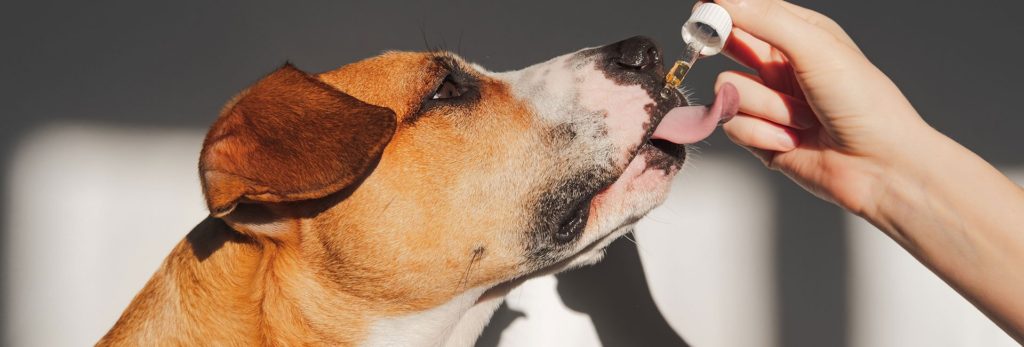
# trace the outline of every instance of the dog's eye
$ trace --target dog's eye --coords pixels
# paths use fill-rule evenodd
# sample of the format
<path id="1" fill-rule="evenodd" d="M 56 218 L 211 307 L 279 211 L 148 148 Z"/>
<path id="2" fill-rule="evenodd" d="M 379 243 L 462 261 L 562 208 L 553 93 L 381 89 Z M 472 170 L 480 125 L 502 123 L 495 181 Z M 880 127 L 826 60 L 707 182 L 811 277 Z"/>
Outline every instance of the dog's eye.
<path id="1" fill-rule="evenodd" d="M 431 98 L 433 100 L 439 100 L 455 98 L 459 97 L 469 89 L 453 81 L 450 77 L 446 77 L 439 87 L 434 93 Z"/>

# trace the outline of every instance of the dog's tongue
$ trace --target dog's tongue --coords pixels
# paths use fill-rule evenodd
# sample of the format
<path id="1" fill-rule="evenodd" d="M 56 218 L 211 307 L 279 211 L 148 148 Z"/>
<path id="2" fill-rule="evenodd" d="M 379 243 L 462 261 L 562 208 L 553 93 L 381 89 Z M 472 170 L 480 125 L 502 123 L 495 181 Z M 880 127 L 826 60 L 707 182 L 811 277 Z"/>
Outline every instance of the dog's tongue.
<path id="1" fill-rule="evenodd" d="M 713 104 L 709 106 L 688 106 L 675 108 L 666 114 L 652 135 L 652 139 L 663 139 L 678 144 L 690 144 L 698 142 L 710 136 L 723 117 L 730 118 L 738 112 L 739 97 L 735 87 L 727 83 L 720 88 Z"/>

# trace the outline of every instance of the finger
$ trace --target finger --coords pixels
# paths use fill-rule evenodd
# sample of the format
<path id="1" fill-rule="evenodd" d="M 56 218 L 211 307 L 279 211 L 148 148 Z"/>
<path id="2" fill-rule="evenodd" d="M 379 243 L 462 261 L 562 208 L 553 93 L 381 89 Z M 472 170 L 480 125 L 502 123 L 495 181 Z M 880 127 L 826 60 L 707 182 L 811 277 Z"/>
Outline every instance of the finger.
<path id="1" fill-rule="evenodd" d="M 715 90 L 726 83 L 730 83 L 734 85 L 741 96 L 739 100 L 739 112 L 759 117 L 787 127 L 799 129 L 807 129 L 818 124 L 816 116 L 805 102 L 768 87 L 756 76 L 736 71 L 726 71 L 719 75 L 715 85 Z"/>
<path id="2" fill-rule="evenodd" d="M 848 59 L 849 49 L 831 34 L 823 29 L 804 20 L 781 5 L 781 1 L 775 0 L 715 0 L 718 4 L 724 7 L 731 15 L 735 26 L 742 29 L 783 52 L 798 70 L 812 70 L 824 64 L 834 66 Z"/>
<path id="3" fill-rule="evenodd" d="M 798 138 L 793 129 L 753 116 L 740 113 L 731 120 L 723 125 L 726 135 L 736 144 L 770 151 L 785 152 L 790 151 L 796 148 L 798 144 Z"/>
<path id="4" fill-rule="evenodd" d="M 722 52 L 728 57 L 742 65 L 756 71 L 760 72 L 763 68 L 771 63 L 782 63 L 775 61 L 772 53 L 773 49 L 770 45 L 739 28 L 733 28 L 733 29 Z"/>
<path id="5" fill-rule="evenodd" d="M 772 46 L 757 38 L 740 28 L 734 28 L 727 42 L 723 53 L 744 66 L 758 71 L 766 62 L 778 62 L 772 58 Z M 859 48 L 849 35 L 832 19 L 815 11 L 786 2 L 781 2 L 782 6 L 806 21 L 828 32 L 839 41 L 860 52 Z M 695 7 L 704 2 L 696 2 Z"/>
<path id="6" fill-rule="evenodd" d="M 816 26 L 824 30 L 832 35 L 841 42 L 854 49 L 860 52 L 859 48 L 853 40 L 843 28 L 839 24 L 829 17 L 818 12 L 784 1 L 779 3 L 785 8 L 811 24 Z"/>
<path id="7" fill-rule="evenodd" d="M 770 45 L 739 28 L 734 28 L 724 50 L 725 54 L 748 68 L 759 70 L 764 63 L 776 61 L 771 56 L 772 49 Z M 839 41 L 860 52 L 859 48 L 845 30 L 829 17 L 815 11 L 787 2 L 780 2 L 780 5 L 809 23 L 816 26 L 829 33 Z M 707 1 L 699 1 L 694 4 L 694 8 Z"/>
<path id="8" fill-rule="evenodd" d="M 727 42 L 724 52 L 729 57 L 743 65 L 756 71 L 764 83 L 763 84 L 799 99 L 803 97 L 802 91 L 785 56 L 778 50 L 772 47 L 763 41 L 738 28 L 734 28 L 731 37 Z"/>

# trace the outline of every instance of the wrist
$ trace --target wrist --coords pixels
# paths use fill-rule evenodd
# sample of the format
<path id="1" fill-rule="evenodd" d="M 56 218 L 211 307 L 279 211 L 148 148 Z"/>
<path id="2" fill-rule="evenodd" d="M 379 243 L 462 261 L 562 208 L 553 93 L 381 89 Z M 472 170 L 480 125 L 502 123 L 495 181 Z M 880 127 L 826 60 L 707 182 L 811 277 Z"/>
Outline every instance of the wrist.
<path id="1" fill-rule="evenodd" d="M 862 208 L 853 212 L 869 221 L 890 234 L 897 233 L 900 228 L 899 224 L 910 213 L 919 210 L 920 204 L 927 202 L 929 196 L 928 192 L 941 177 L 935 177 L 937 172 L 942 172 L 941 166 L 950 164 L 942 162 L 949 160 L 950 153 L 956 153 L 955 142 L 922 121 L 919 126 L 912 127 L 900 139 L 900 143 L 892 145 L 892 150 L 885 153 L 885 157 L 877 162 L 873 173 L 874 183 L 869 190 Z M 899 235 L 890 235 L 897 239 Z"/>
<path id="2" fill-rule="evenodd" d="M 977 306 L 1021 342 L 1024 322 L 1019 313 L 1024 312 L 1024 303 L 1019 294 L 1024 287 L 1024 277 L 1018 265 L 1024 263 L 1024 241 L 1019 228 L 1024 222 L 1024 190 L 980 157 L 934 129 L 929 128 L 903 150 L 894 151 L 893 159 L 877 182 L 879 196 L 860 215 L 884 232 Z"/>

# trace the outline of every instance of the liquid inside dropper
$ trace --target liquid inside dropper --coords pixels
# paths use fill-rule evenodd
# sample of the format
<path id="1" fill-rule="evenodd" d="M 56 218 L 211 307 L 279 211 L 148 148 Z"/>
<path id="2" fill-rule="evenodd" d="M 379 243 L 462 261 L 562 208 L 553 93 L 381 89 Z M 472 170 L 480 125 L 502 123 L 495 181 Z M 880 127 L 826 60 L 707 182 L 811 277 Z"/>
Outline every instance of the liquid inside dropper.
<path id="1" fill-rule="evenodd" d="M 687 74 L 700 56 L 702 51 L 709 41 L 719 38 L 718 35 L 712 27 L 702 23 L 697 22 L 695 23 L 688 23 L 683 27 L 690 32 L 690 42 L 687 42 L 681 57 L 676 61 L 667 74 L 665 79 L 666 85 L 677 89 L 681 88 L 684 79 Z"/>

